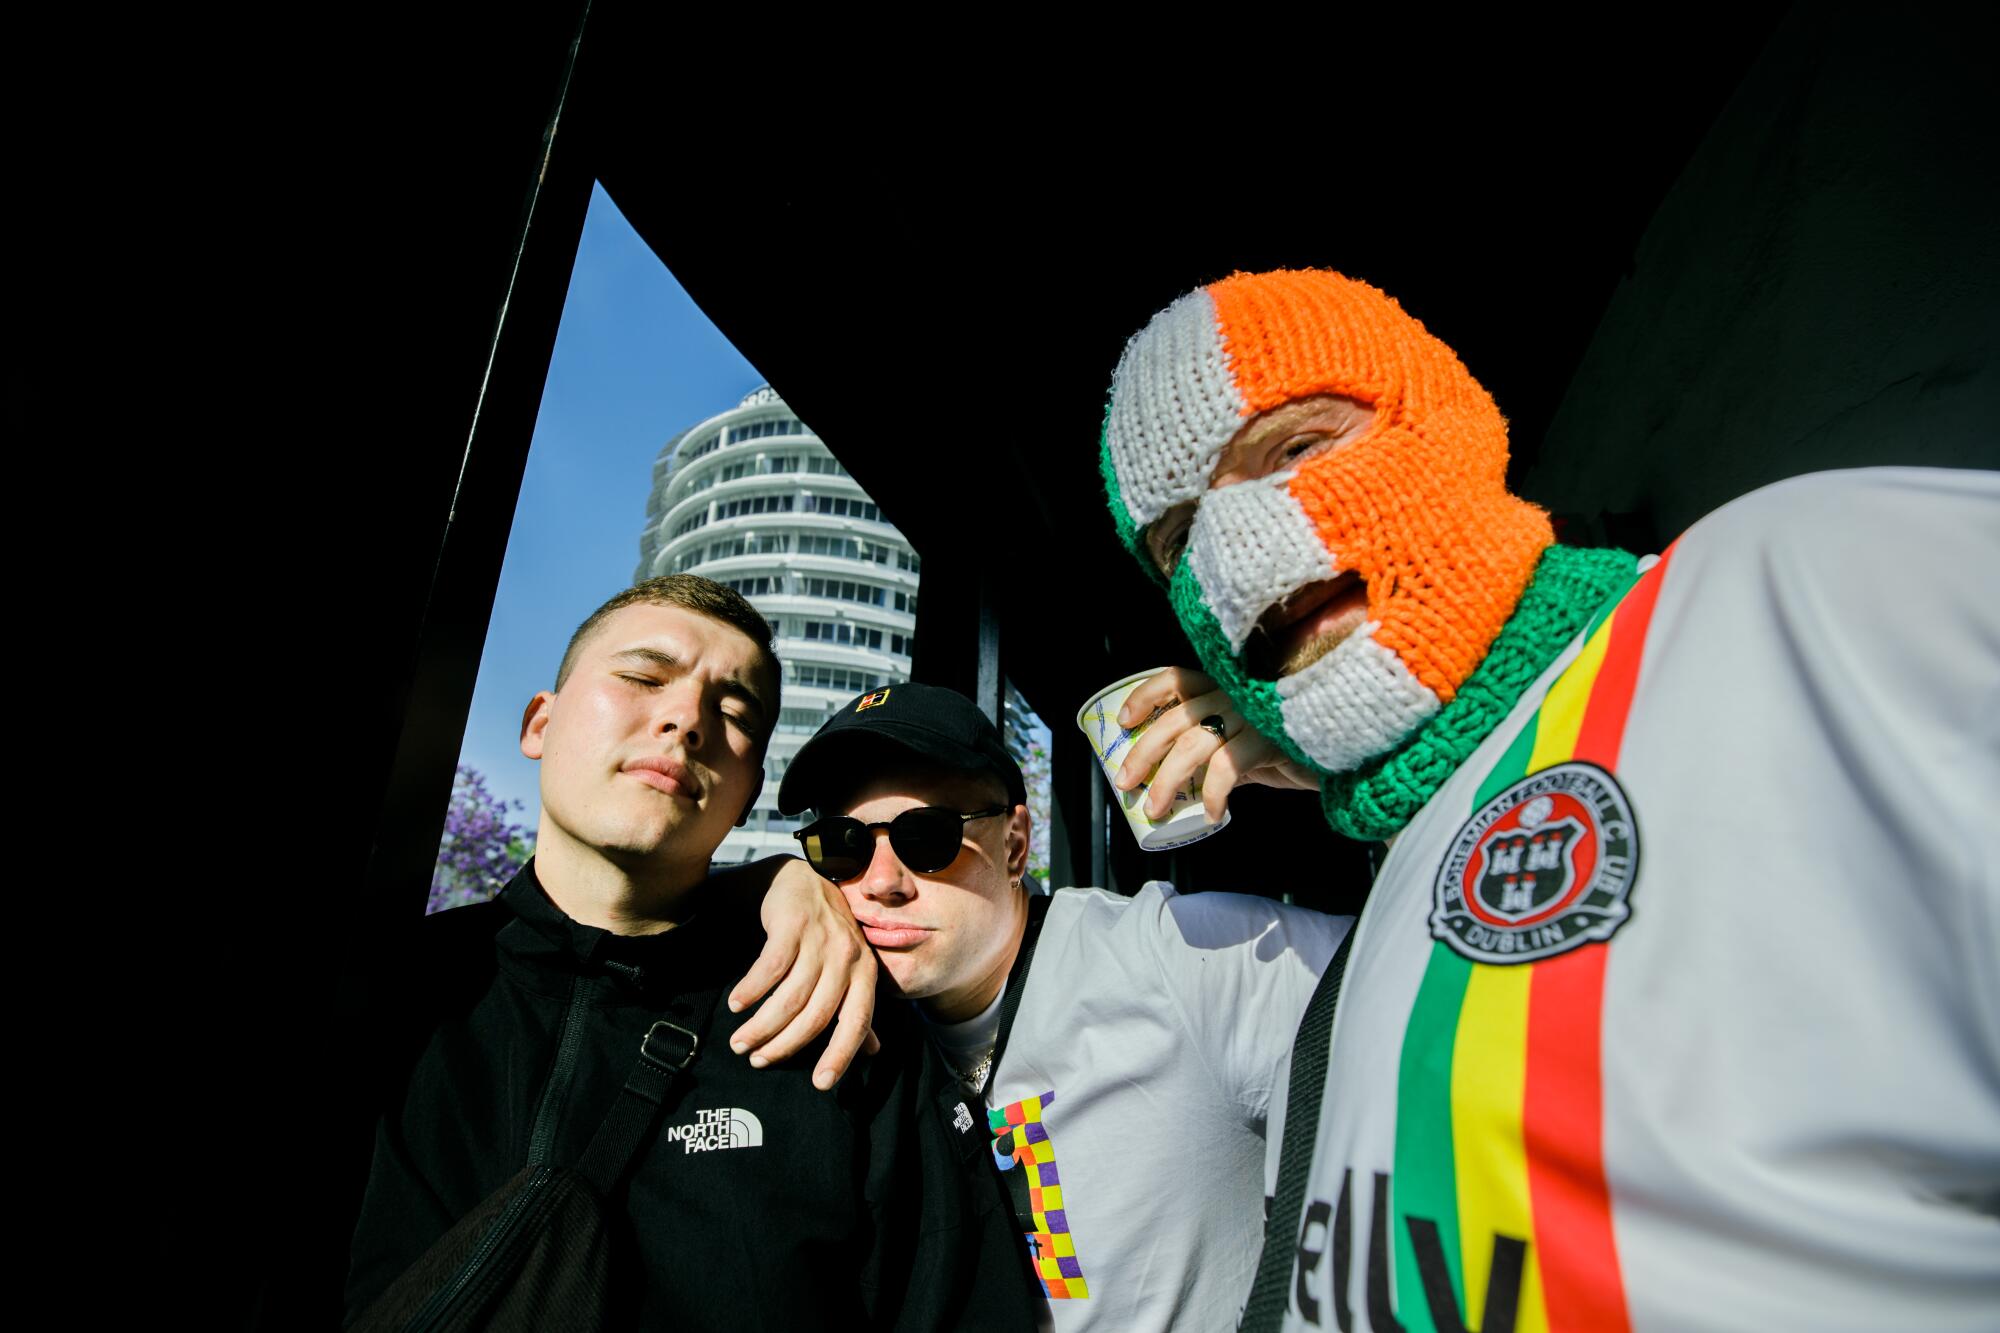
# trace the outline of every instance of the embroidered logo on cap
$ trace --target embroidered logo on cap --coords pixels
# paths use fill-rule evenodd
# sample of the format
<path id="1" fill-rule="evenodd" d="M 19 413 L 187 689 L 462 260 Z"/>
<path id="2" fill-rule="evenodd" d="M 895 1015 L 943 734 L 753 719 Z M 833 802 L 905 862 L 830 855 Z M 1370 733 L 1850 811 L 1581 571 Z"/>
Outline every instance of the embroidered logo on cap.
<path id="1" fill-rule="evenodd" d="M 856 704 L 854 711 L 857 712 L 884 703 L 890 695 L 890 689 L 885 688 L 863 696 Z"/>
<path id="2" fill-rule="evenodd" d="M 1629 802 L 1609 771 L 1585 762 L 1569 762 L 1550 767 L 1512 784 L 1475 812 L 1454 838 L 1434 884 L 1433 936 L 1472 961 L 1494 964 L 1529 963 L 1566 952 L 1588 942 L 1608 940 L 1631 915 L 1628 897 L 1636 875 L 1639 837 Z"/>

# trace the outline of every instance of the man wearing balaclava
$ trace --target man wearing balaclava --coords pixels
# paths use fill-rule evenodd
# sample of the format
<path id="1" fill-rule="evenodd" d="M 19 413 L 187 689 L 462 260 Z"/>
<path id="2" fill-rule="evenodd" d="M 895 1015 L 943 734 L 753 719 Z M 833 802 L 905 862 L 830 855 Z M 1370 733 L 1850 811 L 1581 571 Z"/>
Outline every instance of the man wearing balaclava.
<path id="1" fill-rule="evenodd" d="M 1547 516 L 1505 490 L 1506 422 L 1455 355 L 1381 291 L 1335 273 L 1238 275 L 1181 297 L 1131 340 L 1116 371 L 1101 452 L 1110 508 L 1125 545 L 1161 579 L 1204 667 L 1234 707 L 1158 726 L 1178 771 L 1206 761 L 1317 783 L 1334 829 L 1391 845 L 1350 946 L 1300 1028 L 1284 1132 L 1270 1138 L 1274 1208 L 1244 1327 L 1437 1330 L 1993 1328 L 2000 1306 L 2000 794 L 2000 474 L 1886 468 L 1797 478 L 1740 498 L 1692 527 L 1658 559 L 1554 545 Z"/>

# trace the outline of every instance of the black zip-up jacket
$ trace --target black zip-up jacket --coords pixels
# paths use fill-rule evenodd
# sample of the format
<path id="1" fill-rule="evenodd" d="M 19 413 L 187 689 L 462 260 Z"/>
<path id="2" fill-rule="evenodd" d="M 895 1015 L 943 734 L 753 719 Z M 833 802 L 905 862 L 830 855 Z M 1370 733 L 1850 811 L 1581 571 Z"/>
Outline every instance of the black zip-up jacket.
<path id="1" fill-rule="evenodd" d="M 764 942 L 752 895 L 717 892 L 687 924 L 655 936 L 623 937 L 570 920 L 541 891 L 530 862 L 494 902 L 444 912 L 425 921 L 402 1004 L 413 1058 L 378 1127 L 374 1159 L 352 1250 L 346 1303 L 350 1322 L 456 1221 L 532 1159 L 574 1164 L 616 1096 L 654 1019 L 665 1018 L 699 1032 L 699 1056 L 680 1080 L 623 1192 L 630 1229 L 617 1250 L 637 1327 L 689 1329 L 1030 1329 L 1035 1321 L 1019 1238 L 984 1160 L 983 1109 L 962 1107 L 963 1098 L 899 1004 L 881 1004 L 875 1018 L 882 1054 L 859 1060 L 832 1093 L 811 1086 L 814 1049 L 781 1066 L 755 1070 L 727 1042 L 750 1014 L 731 1014 L 720 998 L 748 968 Z"/>

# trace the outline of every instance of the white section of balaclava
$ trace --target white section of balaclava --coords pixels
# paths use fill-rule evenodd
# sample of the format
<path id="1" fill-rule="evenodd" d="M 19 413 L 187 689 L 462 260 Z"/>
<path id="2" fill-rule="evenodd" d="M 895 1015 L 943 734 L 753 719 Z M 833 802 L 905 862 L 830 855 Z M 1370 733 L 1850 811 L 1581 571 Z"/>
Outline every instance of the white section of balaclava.
<path id="1" fill-rule="evenodd" d="M 1195 515 L 1189 537 L 1188 558 L 1208 608 L 1218 621 L 1231 653 L 1240 653 L 1263 612 L 1300 587 L 1334 577 L 1342 571 L 1288 486 L 1292 473 L 1284 472 L 1207 491 Z"/>
<path id="2" fill-rule="evenodd" d="M 1128 343 L 1115 372 L 1105 440 L 1126 508 L 1140 527 L 1153 522 L 1175 504 L 1203 496 L 1217 454 L 1240 427 L 1248 409 L 1233 380 L 1212 297 L 1201 288 L 1174 301 Z"/>
<path id="3" fill-rule="evenodd" d="M 1276 683 L 1286 732 L 1326 772 L 1345 772 L 1392 748 L 1442 707 L 1436 695 L 1419 682 L 1397 654 L 1375 641 L 1378 626 L 1371 622 L 1354 632 L 1318 660 Z"/>

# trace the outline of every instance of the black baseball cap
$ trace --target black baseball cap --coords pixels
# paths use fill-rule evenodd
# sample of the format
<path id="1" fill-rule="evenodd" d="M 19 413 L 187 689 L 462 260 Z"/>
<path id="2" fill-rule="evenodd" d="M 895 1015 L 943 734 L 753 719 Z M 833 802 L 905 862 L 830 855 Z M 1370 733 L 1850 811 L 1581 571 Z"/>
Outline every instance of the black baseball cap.
<path id="1" fill-rule="evenodd" d="M 865 693 L 843 705 L 794 756 L 781 782 L 778 803 L 781 814 L 795 814 L 869 777 L 872 769 L 895 761 L 898 751 L 924 758 L 951 772 L 990 772 L 1003 782 L 1011 805 L 1026 802 L 1025 783 L 1018 764 L 1005 748 L 997 728 L 971 700 L 951 689 L 905 681 Z"/>

